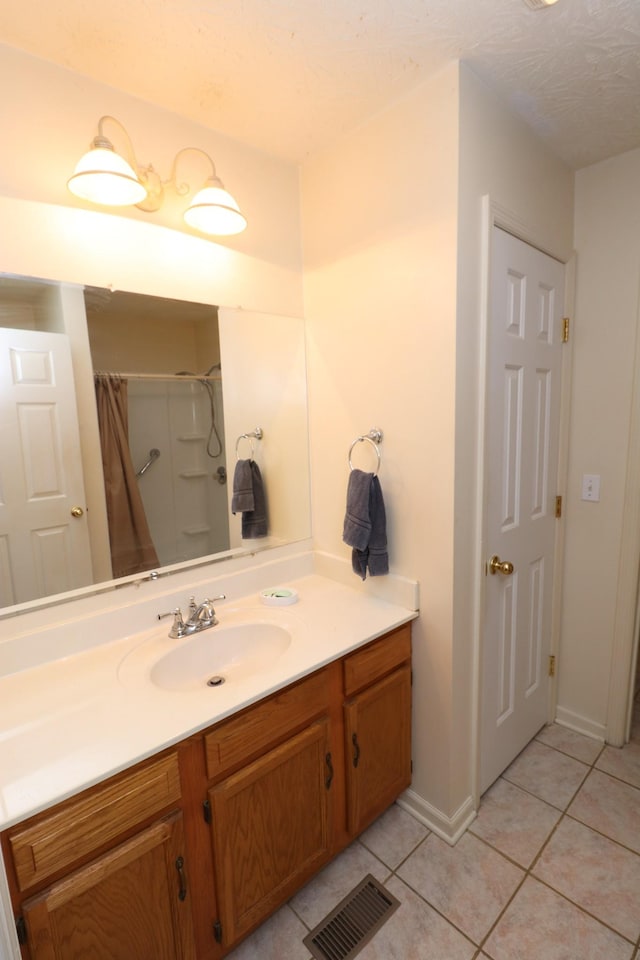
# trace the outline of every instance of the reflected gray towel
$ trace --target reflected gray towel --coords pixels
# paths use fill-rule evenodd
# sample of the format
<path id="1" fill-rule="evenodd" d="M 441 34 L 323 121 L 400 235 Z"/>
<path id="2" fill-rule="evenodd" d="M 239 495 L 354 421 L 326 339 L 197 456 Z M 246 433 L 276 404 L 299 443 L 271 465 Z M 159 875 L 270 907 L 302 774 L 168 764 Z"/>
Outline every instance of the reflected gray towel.
<path id="1" fill-rule="evenodd" d="M 241 460 L 236 461 L 233 482 L 233 491 L 231 509 L 233 514 L 240 513 L 244 511 L 253 511 L 255 506 L 254 496 L 253 481 L 251 468 L 252 460 Z"/>
<path id="2" fill-rule="evenodd" d="M 389 573 L 386 530 L 386 514 L 381 487 L 377 476 L 354 470 L 350 473 L 347 496 L 347 508 L 344 525 L 343 540 L 352 547 L 352 570 L 364 580 L 368 569 L 370 576 L 384 575 Z M 360 475 L 354 478 L 354 474 Z"/>
<path id="3" fill-rule="evenodd" d="M 257 462 L 250 460 L 250 466 L 251 484 L 253 496 L 253 509 L 242 511 L 241 536 L 246 539 L 252 539 L 266 536 L 268 532 L 266 509 L 266 499 L 263 481 Z"/>

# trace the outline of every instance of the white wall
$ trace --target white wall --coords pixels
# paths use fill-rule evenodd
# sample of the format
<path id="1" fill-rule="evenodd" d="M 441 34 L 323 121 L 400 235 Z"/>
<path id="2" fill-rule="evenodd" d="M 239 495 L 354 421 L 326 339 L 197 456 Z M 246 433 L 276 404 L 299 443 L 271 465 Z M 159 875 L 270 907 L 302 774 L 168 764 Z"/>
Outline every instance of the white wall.
<path id="1" fill-rule="evenodd" d="M 453 65 L 304 165 L 302 178 L 305 299 L 308 328 L 314 538 L 319 548 L 348 558 L 349 550 L 341 541 L 347 474 L 347 451 L 352 438 L 375 425 L 383 429 L 381 480 L 386 499 L 392 571 L 420 579 L 422 616 L 414 625 L 414 807 L 445 835 L 453 836 L 471 813 L 473 746 L 473 617 L 477 572 L 470 564 L 474 555 L 479 334 L 481 219 L 481 197 L 487 193 L 514 213 L 553 251 L 569 256 L 572 236 L 572 174 L 464 68 Z"/>
<path id="2" fill-rule="evenodd" d="M 259 153 L 178 116 L 12 48 L 0 45 L 0 89 L 11 94 L 0 98 L 0 128 L 3 132 L 0 159 L 0 271 L 132 290 L 162 296 L 301 315 L 302 309 L 298 168 Z M 246 214 L 250 225 L 244 233 L 217 243 L 183 231 L 182 202 L 168 189 L 165 206 L 158 214 L 146 214 L 132 207 L 106 214 L 74 197 L 65 187 L 78 159 L 89 147 L 101 115 L 110 113 L 123 122 L 131 135 L 140 164 L 152 163 L 162 177 L 169 177 L 173 156 L 182 147 L 192 145 L 205 150 L 214 159 L 219 174 Z M 188 155 L 179 177 L 197 183 L 207 175 L 207 162 Z M 125 146 L 116 128 L 104 128 L 117 148 Z"/>
<path id="3" fill-rule="evenodd" d="M 309 464 L 304 322 L 300 319 L 221 308 L 219 312 L 219 334 L 225 374 L 224 426 L 227 451 L 230 544 L 258 547 L 305 539 L 311 536 L 309 504 Z M 231 515 L 234 470 L 238 459 L 244 459 L 253 456 L 261 472 L 267 507 L 268 535 L 266 539 L 243 540 L 241 534 L 241 514 Z M 263 432 L 262 439 L 249 441 L 239 438 L 254 431 L 258 426 Z M 262 357 L 263 362 L 257 365 L 255 357 Z"/>
<path id="4" fill-rule="evenodd" d="M 348 450 L 353 439 L 376 425 L 384 431 L 380 477 L 385 498 L 391 571 L 420 579 L 422 616 L 414 625 L 414 790 L 446 818 L 452 807 L 449 785 L 451 713 L 452 690 L 451 655 L 453 564 L 456 231 L 458 112 L 458 70 L 454 64 L 305 164 L 302 172 L 305 310 L 308 323 L 311 459 L 314 539 L 318 548 L 348 558 L 351 551 L 341 541 L 348 470 Z M 354 465 L 372 470 L 376 458 L 366 445 L 354 449 Z"/>
<path id="5" fill-rule="evenodd" d="M 620 550 L 623 533 L 623 510 L 632 394 L 634 355 L 639 314 L 638 297 L 640 282 L 640 149 L 578 171 L 576 178 L 575 245 L 577 252 L 577 289 L 574 331 L 574 363 L 569 470 L 566 504 L 567 528 L 558 711 L 559 717 L 571 725 L 602 737 L 606 736 L 609 685 L 615 623 Z M 584 473 L 602 475 L 600 503 L 581 501 L 581 478 Z"/>

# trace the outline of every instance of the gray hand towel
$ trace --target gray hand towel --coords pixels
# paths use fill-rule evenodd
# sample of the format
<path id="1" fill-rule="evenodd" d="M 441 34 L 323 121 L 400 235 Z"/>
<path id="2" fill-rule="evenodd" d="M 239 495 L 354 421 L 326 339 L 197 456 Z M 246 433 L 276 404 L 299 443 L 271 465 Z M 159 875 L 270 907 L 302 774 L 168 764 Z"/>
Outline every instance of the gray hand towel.
<path id="1" fill-rule="evenodd" d="M 370 500 L 370 514 L 372 526 L 368 547 L 368 558 L 367 563 L 370 576 L 386 575 L 389 571 L 389 564 L 387 548 L 386 523 L 386 512 L 381 487 L 377 476 L 374 476 L 371 483 Z"/>
<path id="2" fill-rule="evenodd" d="M 250 467 L 251 481 L 254 505 L 252 510 L 244 510 L 242 514 L 241 531 L 242 537 L 246 539 L 252 539 L 266 536 L 268 532 L 266 509 L 266 499 L 263 481 L 257 462 L 250 460 Z"/>
<path id="3" fill-rule="evenodd" d="M 386 531 L 386 514 L 381 487 L 377 476 L 354 469 L 350 474 L 347 495 L 347 509 L 344 522 L 343 541 L 352 546 L 352 570 L 364 580 L 368 569 L 370 576 L 384 575 L 389 573 Z"/>
<path id="4" fill-rule="evenodd" d="M 233 491 L 231 509 L 233 514 L 254 510 L 255 504 L 253 483 L 251 467 L 252 461 L 239 459 L 236 463 L 233 481 Z"/>
<path id="5" fill-rule="evenodd" d="M 343 529 L 343 542 L 356 549 L 364 550 L 368 544 L 371 532 L 370 503 L 370 496 L 371 482 L 374 475 L 354 468 L 350 473 L 348 481 L 346 510 Z"/>

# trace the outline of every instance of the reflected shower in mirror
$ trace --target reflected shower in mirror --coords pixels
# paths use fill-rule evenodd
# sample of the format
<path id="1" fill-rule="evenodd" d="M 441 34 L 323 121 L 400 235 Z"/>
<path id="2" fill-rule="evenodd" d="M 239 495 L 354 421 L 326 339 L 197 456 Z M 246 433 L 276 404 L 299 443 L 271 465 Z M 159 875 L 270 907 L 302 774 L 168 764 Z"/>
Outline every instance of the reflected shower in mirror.
<path id="1" fill-rule="evenodd" d="M 0 276 L 0 406 L 4 451 L 0 469 L 0 616 L 17 614 L 49 596 L 54 603 L 79 588 L 116 586 L 114 581 L 162 568 L 177 570 L 182 564 L 240 555 L 310 537 L 310 523 L 304 334 L 302 320 L 253 314 L 212 306 L 139 294 L 21 277 Z M 271 501 L 268 535 L 261 541 L 242 541 L 240 519 L 229 512 L 237 435 L 254 430 L 259 422 L 265 433 L 255 452 Z M 124 418 L 107 444 L 96 398 L 107 383 L 117 383 L 124 394 Z"/>
<path id="2" fill-rule="evenodd" d="M 229 550 L 229 531 L 226 484 L 226 454 L 223 423 L 223 397 L 217 311 L 215 307 L 106 290 L 86 288 L 85 301 L 90 349 L 95 376 L 113 577 L 120 577 Z M 117 391 L 125 414 L 120 433 L 112 429 L 112 406 L 105 398 Z M 119 445 L 118 437 L 126 434 L 127 444 Z"/>

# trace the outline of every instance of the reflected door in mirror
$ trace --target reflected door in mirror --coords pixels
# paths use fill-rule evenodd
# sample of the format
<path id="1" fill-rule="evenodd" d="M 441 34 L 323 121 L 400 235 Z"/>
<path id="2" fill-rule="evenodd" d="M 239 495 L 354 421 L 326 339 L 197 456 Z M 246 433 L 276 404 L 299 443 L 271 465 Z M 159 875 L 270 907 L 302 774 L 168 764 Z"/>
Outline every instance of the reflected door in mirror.
<path id="1" fill-rule="evenodd" d="M 0 435 L 3 443 L 0 465 L 0 601 L 2 606 L 21 603 L 46 595 L 57 594 L 93 583 L 85 509 L 85 496 L 79 450 L 78 424 L 69 345 L 66 335 L 27 330 L 0 329 Z"/>

